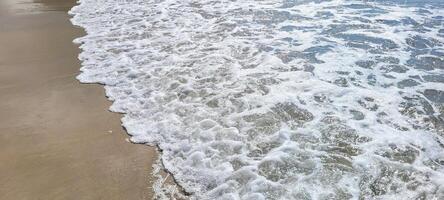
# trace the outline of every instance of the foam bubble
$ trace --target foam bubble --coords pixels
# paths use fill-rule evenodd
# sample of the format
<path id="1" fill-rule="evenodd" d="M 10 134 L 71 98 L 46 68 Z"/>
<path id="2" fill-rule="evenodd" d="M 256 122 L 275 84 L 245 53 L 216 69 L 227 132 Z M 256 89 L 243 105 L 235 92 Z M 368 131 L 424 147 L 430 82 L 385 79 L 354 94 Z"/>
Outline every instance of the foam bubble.
<path id="1" fill-rule="evenodd" d="M 443 35 L 444 5 L 439 2 L 422 3 L 391 1 L 349 1 L 345 0 L 313 1 L 244 0 L 226 1 L 129 0 L 125 1 L 105 0 L 82 0 L 71 11 L 73 23 L 86 29 L 87 35 L 76 40 L 81 46 L 82 73 L 77 78 L 83 82 L 104 84 L 107 96 L 113 101 L 112 111 L 125 113 L 122 121 L 133 141 L 159 146 L 164 167 L 173 174 L 176 180 L 193 199 L 438 199 L 444 198 L 444 140 L 443 70 L 444 40 Z"/>

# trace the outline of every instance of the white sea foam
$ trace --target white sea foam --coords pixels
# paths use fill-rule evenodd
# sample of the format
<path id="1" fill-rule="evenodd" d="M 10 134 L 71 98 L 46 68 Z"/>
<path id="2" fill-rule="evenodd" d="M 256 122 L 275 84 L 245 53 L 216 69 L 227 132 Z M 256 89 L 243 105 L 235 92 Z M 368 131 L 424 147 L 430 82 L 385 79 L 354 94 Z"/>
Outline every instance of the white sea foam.
<path id="1" fill-rule="evenodd" d="M 158 145 L 162 152 L 161 158 L 165 168 L 172 173 L 179 184 L 196 199 L 444 199 L 444 194 L 444 46 L 444 3 L 404 4 L 387 1 L 370 1 L 224 0 L 80 0 L 80 4 L 71 10 L 73 24 L 86 28 L 87 35 L 76 40 L 81 46 L 82 73 L 78 77 L 81 82 L 104 84 L 108 98 L 113 101 L 112 111 L 125 113 L 122 121 L 133 142 Z"/>

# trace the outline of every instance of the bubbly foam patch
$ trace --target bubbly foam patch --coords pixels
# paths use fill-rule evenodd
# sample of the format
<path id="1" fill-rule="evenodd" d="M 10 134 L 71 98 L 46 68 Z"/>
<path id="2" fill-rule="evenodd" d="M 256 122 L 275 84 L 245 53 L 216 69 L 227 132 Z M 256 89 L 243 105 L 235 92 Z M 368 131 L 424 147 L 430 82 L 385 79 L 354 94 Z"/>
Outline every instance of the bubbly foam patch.
<path id="1" fill-rule="evenodd" d="M 83 82 L 104 84 L 108 98 L 113 101 L 112 111 L 125 113 L 122 120 L 133 142 L 158 145 L 162 152 L 161 158 L 165 168 L 173 174 L 177 182 L 195 199 L 444 199 L 444 4 L 437 1 L 422 3 L 402 1 L 238 0 L 82 0 L 71 11 L 73 23 L 86 29 L 87 35 L 76 40 L 81 46 L 82 73 L 77 78 Z"/>

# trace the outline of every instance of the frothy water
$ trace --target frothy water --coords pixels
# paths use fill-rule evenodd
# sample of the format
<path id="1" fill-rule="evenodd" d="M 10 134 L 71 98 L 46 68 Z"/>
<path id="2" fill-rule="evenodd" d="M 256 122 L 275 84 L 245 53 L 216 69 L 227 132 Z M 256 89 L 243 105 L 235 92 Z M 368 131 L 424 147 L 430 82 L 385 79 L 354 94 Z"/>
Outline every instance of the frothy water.
<path id="1" fill-rule="evenodd" d="M 158 145 L 162 152 L 162 162 L 184 189 L 195 199 L 444 199 L 444 2 L 440 0 L 419 1 L 409 0 L 352 1 L 342 0 L 156 0 L 81 0 L 80 5 L 72 9 L 73 23 L 86 28 L 87 36 L 77 39 L 83 51 L 80 55 L 83 66 L 78 77 L 82 82 L 104 84 L 109 98 L 114 102 L 111 111 L 124 113 L 123 123 L 134 142 Z"/>

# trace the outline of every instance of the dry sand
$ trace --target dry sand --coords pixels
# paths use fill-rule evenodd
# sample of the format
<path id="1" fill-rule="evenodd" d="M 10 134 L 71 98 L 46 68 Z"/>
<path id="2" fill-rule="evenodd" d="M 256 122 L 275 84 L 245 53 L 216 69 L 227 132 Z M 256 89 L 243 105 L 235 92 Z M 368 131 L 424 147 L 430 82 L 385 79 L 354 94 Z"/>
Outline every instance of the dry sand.
<path id="1" fill-rule="evenodd" d="M 77 57 L 79 51 L 77 46 L 72 43 L 73 39 L 84 34 L 81 30 L 72 26 L 66 13 L 74 4 L 74 0 L 42 0 L 35 2 L 29 2 L 17 0 L 0 0 L 0 200 L 8 200 L 99 199 L 152 199 L 151 176 L 151 165 L 156 156 L 155 149 L 144 145 L 132 144 L 126 141 L 127 136 L 120 124 L 120 115 L 107 111 L 110 104 L 104 96 L 103 88 L 99 85 L 81 84 L 75 79 L 80 67 Z"/>

